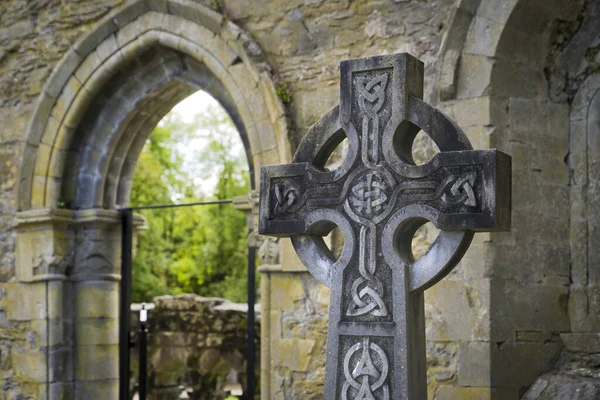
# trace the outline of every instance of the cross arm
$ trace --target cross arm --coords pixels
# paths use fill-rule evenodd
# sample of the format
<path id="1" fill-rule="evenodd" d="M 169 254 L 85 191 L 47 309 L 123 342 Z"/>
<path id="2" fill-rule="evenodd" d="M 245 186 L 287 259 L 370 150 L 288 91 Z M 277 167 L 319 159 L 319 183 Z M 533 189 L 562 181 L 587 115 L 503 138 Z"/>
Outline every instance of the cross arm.
<path id="1" fill-rule="evenodd" d="M 328 184 L 315 183 L 311 176 L 314 169 L 310 167 L 309 163 L 301 162 L 285 165 L 261 166 L 259 222 L 259 234 L 284 237 L 307 233 L 325 235 L 333 228 L 332 224 L 325 222 L 309 226 L 307 217 L 309 210 L 308 205 L 317 204 L 321 206 L 340 204 L 339 193 L 342 189 L 341 185 L 332 183 Z"/>
<path id="2" fill-rule="evenodd" d="M 497 231 L 506 231 L 510 229 L 511 191 L 511 157 L 495 149 L 490 150 L 470 150 L 443 152 L 438 154 L 428 163 L 419 167 L 418 176 L 397 185 L 392 195 L 402 199 L 395 208 L 400 208 L 408 204 L 416 204 L 430 207 L 436 210 L 437 217 L 434 222 L 439 229 L 450 230 Z"/>

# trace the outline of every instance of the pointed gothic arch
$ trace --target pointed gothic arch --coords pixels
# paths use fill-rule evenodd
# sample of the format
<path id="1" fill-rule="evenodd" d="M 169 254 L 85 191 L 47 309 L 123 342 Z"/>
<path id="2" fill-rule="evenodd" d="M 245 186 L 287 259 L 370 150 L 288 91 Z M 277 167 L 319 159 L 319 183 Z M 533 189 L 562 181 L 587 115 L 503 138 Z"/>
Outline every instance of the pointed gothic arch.
<path id="1" fill-rule="evenodd" d="M 187 0 L 175 0 L 150 2 L 139 0 L 115 10 L 90 32 L 73 45 L 61 60 L 43 89 L 27 134 L 28 142 L 21 170 L 18 204 L 20 210 L 56 207 L 61 198 L 72 196 L 77 209 L 125 206 L 136 153 L 153 128 L 153 122 L 187 94 L 202 88 L 212 94 L 230 114 L 244 142 L 251 171 L 261 164 L 283 162 L 290 159 L 291 150 L 287 135 L 287 122 L 283 105 L 276 94 L 269 67 L 258 45 L 243 30 L 206 6 Z M 114 129 L 102 128 L 100 121 L 90 122 L 93 118 L 115 123 Z M 162 55 L 157 55 L 157 49 L 163 49 Z M 154 69 L 142 63 L 153 63 Z M 142 123 L 145 115 L 148 123 Z"/>
<path id="2" fill-rule="evenodd" d="M 40 342 L 40 349 L 31 349 L 31 357 L 39 357 L 39 375 L 32 376 L 24 366 L 15 366 L 16 372 L 40 385 L 40 398 L 78 398 L 113 399 L 118 398 L 118 333 L 121 227 L 118 209 L 128 206 L 130 188 L 136 162 L 146 140 L 160 119 L 178 102 L 197 90 L 204 90 L 216 98 L 230 115 L 244 143 L 254 188 L 260 165 L 288 162 L 291 158 L 287 116 L 283 105 L 276 93 L 271 70 L 258 44 L 243 30 L 212 9 L 191 0 L 134 0 L 117 7 L 77 41 L 64 55 L 43 88 L 26 134 L 27 141 L 21 163 L 17 197 L 16 274 L 18 285 L 29 293 L 47 293 L 38 297 L 37 307 L 45 313 L 40 323 L 53 333 Z"/>

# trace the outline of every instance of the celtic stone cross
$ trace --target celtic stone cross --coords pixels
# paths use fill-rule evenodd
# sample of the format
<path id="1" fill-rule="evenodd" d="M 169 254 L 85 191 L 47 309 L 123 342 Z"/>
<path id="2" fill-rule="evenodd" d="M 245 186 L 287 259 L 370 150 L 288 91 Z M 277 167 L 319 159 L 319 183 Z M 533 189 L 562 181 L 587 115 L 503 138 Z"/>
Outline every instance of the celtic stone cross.
<path id="1" fill-rule="evenodd" d="M 311 273 L 331 289 L 326 368 L 325 400 L 372 400 L 426 399 L 425 325 L 423 291 L 447 275 L 463 256 L 475 231 L 508 230 L 510 225 L 510 157 L 496 150 L 473 150 L 465 134 L 443 114 L 421 100 L 423 89 L 423 64 L 408 54 L 396 54 L 341 62 L 341 102 L 311 128 L 300 144 L 292 164 L 263 167 L 261 171 L 260 216 L 259 233 L 276 236 L 290 236 L 296 252 Z M 423 256 L 416 261 L 411 250 L 411 241 L 416 230 L 427 221 L 433 222 L 442 232 Z M 427 164 L 415 165 L 412 156 L 412 142 L 420 129 L 427 133 L 441 151 Z M 341 255 L 336 259 L 322 240 L 337 224 L 345 238 Z M 348 153 L 340 166 L 331 171 L 324 167 L 327 159 L 345 136 L 349 141 Z"/>

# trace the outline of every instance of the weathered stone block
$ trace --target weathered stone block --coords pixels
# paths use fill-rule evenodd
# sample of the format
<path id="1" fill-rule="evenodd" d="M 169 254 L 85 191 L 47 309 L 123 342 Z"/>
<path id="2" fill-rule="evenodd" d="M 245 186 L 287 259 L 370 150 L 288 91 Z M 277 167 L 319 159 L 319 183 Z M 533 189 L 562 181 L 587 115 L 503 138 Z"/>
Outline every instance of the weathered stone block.
<path id="1" fill-rule="evenodd" d="M 167 0 L 169 13 L 178 16 L 188 19 L 197 23 L 202 26 L 205 26 L 212 31 L 216 33 L 220 32 L 223 16 L 220 14 L 203 5 L 187 0 Z"/>
<path id="2" fill-rule="evenodd" d="M 63 89 L 68 80 L 72 79 L 72 73 L 82 61 L 82 57 L 74 51 L 69 51 L 54 70 L 44 87 L 44 91 L 50 96 L 56 99 Z"/>
<path id="3" fill-rule="evenodd" d="M 515 330 L 520 330 L 565 332 L 570 330 L 570 324 L 567 307 L 568 295 L 569 291 L 567 286 L 535 285 L 520 284 L 506 289 L 506 295 L 505 299 L 511 299 L 510 306 L 512 313 L 513 326 Z"/>
<path id="4" fill-rule="evenodd" d="M 521 392 L 532 384 L 537 377 L 549 367 L 558 357 L 562 348 L 561 343 L 520 343 L 508 342 L 497 346 L 493 344 L 491 349 L 492 359 L 492 387 L 512 387 L 517 389 Z M 518 364 L 521 368 L 513 368 Z"/>
<path id="5" fill-rule="evenodd" d="M 74 283 L 74 294 L 75 314 L 77 319 L 106 318 L 111 320 L 118 314 L 119 306 L 119 286 L 117 282 L 105 281 L 81 281 Z"/>
<path id="6" fill-rule="evenodd" d="M 62 319 L 43 319 L 41 320 L 32 320 L 29 324 L 29 328 L 27 331 L 29 345 L 37 347 L 47 347 L 45 346 L 54 347 L 69 344 L 73 341 L 66 335 L 70 332 L 66 331 Z"/>
<path id="7" fill-rule="evenodd" d="M 323 113 L 335 106 L 339 101 L 340 94 L 338 85 L 332 85 L 313 90 L 294 91 L 293 95 L 293 101 L 297 105 L 295 119 L 297 125 L 300 132 L 304 132 L 312 125 L 319 120 Z"/>
<path id="8" fill-rule="evenodd" d="M 489 255 L 489 262 L 494 262 L 493 275 L 495 277 L 510 280 L 515 280 L 522 283 L 532 283 L 537 284 L 548 283 L 555 286 L 557 283 L 568 284 L 569 270 L 569 248 L 567 247 L 537 244 L 532 244 L 528 245 L 528 251 L 524 253 L 517 250 L 514 246 L 499 244 L 491 248 L 492 254 Z M 523 265 L 528 265 L 528 268 L 523 268 Z"/>
<path id="9" fill-rule="evenodd" d="M 253 155 L 253 159 L 255 163 L 260 163 L 256 165 L 271 165 L 277 163 L 280 159 L 280 155 L 278 149 L 273 149 L 258 153 Z M 257 169 L 255 173 L 255 179 L 259 181 L 260 177 L 260 171 Z"/>
<path id="10" fill-rule="evenodd" d="M 11 363 L 17 376 L 24 381 L 33 382 L 47 382 L 48 378 L 47 376 L 48 366 L 48 360 L 45 348 L 17 348 L 13 347 L 11 354 Z"/>
<path id="11" fill-rule="evenodd" d="M 466 342 L 459 345 L 458 355 L 459 359 L 458 364 L 458 385 L 463 386 L 473 386 L 490 387 L 492 379 L 491 372 L 491 346 L 490 342 Z"/>
<path id="12" fill-rule="evenodd" d="M 548 342 L 552 340 L 552 335 L 550 332 L 536 331 L 516 331 L 516 342 L 528 342 L 543 343 Z"/>
<path id="13" fill-rule="evenodd" d="M 295 338 L 293 339 L 281 339 L 278 343 L 277 356 L 278 354 L 278 364 L 290 369 L 292 371 L 306 372 L 310 364 L 313 350 L 315 345 L 315 341 L 310 339 L 301 339 Z"/>
<path id="14" fill-rule="evenodd" d="M 281 254 L 280 259 L 282 270 L 290 272 L 307 272 L 306 268 L 302 262 L 296 254 L 289 238 L 279 238 L 279 245 L 281 250 Z"/>
<path id="15" fill-rule="evenodd" d="M 573 171 L 573 183 L 577 185 L 586 185 L 588 181 L 588 156 L 587 149 L 588 141 L 587 134 L 588 124 L 587 120 L 571 120 L 569 124 L 569 145 L 570 153 L 568 159 L 569 166 Z"/>
<path id="16" fill-rule="evenodd" d="M 559 354 L 561 347 L 559 343 L 518 343 L 508 342 L 499 344 L 481 342 L 460 344 L 459 353 L 459 366 L 458 385 L 465 386 L 500 387 L 514 388 L 520 391 L 530 385 L 533 381 Z M 522 368 L 510 367 L 521 364 Z"/>
<path id="17" fill-rule="evenodd" d="M 533 67 L 528 64 L 524 64 L 511 60 L 503 60 L 503 62 L 497 64 L 494 70 L 494 86 L 497 90 L 497 95 L 504 97 L 530 98 L 539 97 L 546 97 L 548 91 L 546 78 L 542 70 Z"/>
<path id="18" fill-rule="evenodd" d="M 18 213 L 18 232 L 16 248 L 17 256 L 17 279 L 24 282 L 28 282 L 34 280 L 59 278 L 63 276 L 71 260 L 69 247 L 71 238 L 67 228 L 73 221 L 72 212 L 68 210 L 57 210 L 44 209 Z"/>
<path id="19" fill-rule="evenodd" d="M 515 3 L 512 1 L 503 1 L 505 2 L 493 3 L 490 4 L 486 3 L 482 4 L 476 9 L 476 14 L 487 18 L 500 23 L 505 23 L 508 19 L 513 11 Z"/>
<path id="20" fill-rule="evenodd" d="M 427 339 L 434 341 L 472 341 L 488 339 L 490 334 L 490 317 L 488 313 L 481 311 L 490 309 L 489 300 L 490 296 L 488 279 L 465 281 L 443 280 L 425 292 L 425 305 L 427 325 Z"/>
<path id="21" fill-rule="evenodd" d="M 47 168 L 52 150 L 53 150 L 51 146 L 41 143 L 38 148 L 37 153 L 37 159 L 35 164 L 34 173 L 37 175 L 42 176 L 47 173 Z"/>
<path id="22" fill-rule="evenodd" d="M 535 23 L 522 23 L 524 24 L 510 26 L 505 28 L 502 34 L 502 39 L 499 43 L 496 53 L 498 59 L 510 60 L 528 65 L 532 68 L 543 68 L 546 61 L 546 49 L 539 44 L 546 39 L 540 33 Z"/>
<path id="23" fill-rule="evenodd" d="M 597 283 L 593 284 L 584 286 L 576 285 L 571 285 L 570 289 L 568 306 L 569 310 L 569 315 L 571 322 L 571 331 L 579 333 L 588 333 L 595 332 L 597 327 L 600 322 L 600 315 L 595 311 L 600 309 L 600 290 Z"/>
<path id="24" fill-rule="evenodd" d="M 461 261 L 447 279 L 452 280 L 466 280 L 488 278 L 490 277 L 493 266 L 490 259 L 490 252 L 492 251 L 491 242 L 496 240 L 497 236 L 503 237 L 507 234 L 501 233 L 480 233 L 475 236 L 469 249 Z"/>
<path id="25" fill-rule="evenodd" d="M 128 24 L 136 18 L 141 15 L 150 10 L 150 6 L 147 1 L 140 1 L 130 4 L 128 4 L 121 8 L 111 14 L 112 19 L 119 29 Z"/>
<path id="26" fill-rule="evenodd" d="M 520 397 L 518 392 L 519 391 L 513 388 L 501 388 L 479 387 L 468 387 L 456 386 L 442 385 L 436 393 L 435 400 L 494 400 L 498 399 L 507 400 L 516 400 Z"/>
<path id="27" fill-rule="evenodd" d="M 91 53 L 87 53 L 83 60 L 78 66 L 74 73 L 74 75 L 81 83 L 85 85 L 94 72 L 102 65 L 103 60 L 101 59 L 96 51 L 92 51 Z"/>
<path id="28" fill-rule="evenodd" d="M 277 141 L 278 139 L 269 127 L 273 124 L 269 121 L 263 120 L 257 122 L 257 131 L 266 133 L 261 136 L 261 148 L 265 150 L 277 149 L 278 143 Z M 264 108 L 265 106 L 264 104 L 259 107 Z M 253 103 L 257 103 L 256 101 Z"/>
<path id="29" fill-rule="evenodd" d="M 488 56 L 463 53 L 460 58 L 460 63 L 458 67 L 458 78 L 456 92 L 456 99 L 464 99 L 484 96 L 488 95 L 493 68 L 495 64 L 495 60 Z M 481 148 L 476 145 L 475 148 Z"/>
<path id="30" fill-rule="evenodd" d="M 472 126 L 464 129 L 464 131 L 467 136 L 472 144 L 474 148 L 478 148 L 483 149 L 492 147 L 491 144 L 491 135 L 494 133 L 495 129 L 484 126 Z M 514 162 L 514 156 L 511 154 L 513 158 L 513 164 Z"/>
<path id="31" fill-rule="evenodd" d="M 470 54 L 481 55 L 492 57 L 495 57 L 496 46 L 503 31 L 504 27 L 501 23 L 480 15 L 476 15 L 474 18 L 468 33 L 463 51 Z"/>
<path id="32" fill-rule="evenodd" d="M 279 277 L 271 282 L 275 290 L 271 292 L 272 299 L 271 300 L 272 310 L 288 310 L 296 307 L 295 303 L 301 301 L 305 296 L 304 290 L 302 286 L 302 282 L 293 275 L 285 277 Z"/>
<path id="33" fill-rule="evenodd" d="M 116 378 L 111 380 L 97 381 L 75 381 L 75 399 L 113 400 L 119 398 L 119 382 Z M 116 365 L 114 369 L 118 369 Z"/>
<path id="34" fill-rule="evenodd" d="M 119 360 L 119 349 L 118 345 L 81 345 L 77 344 L 75 348 L 75 379 L 81 381 L 89 381 L 118 379 L 119 375 L 119 370 L 118 366 Z"/>
<path id="35" fill-rule="evenodd" d="M 112 19 L 104 19 L 101 23 L 96 26 L 94 30 L 90 31 L 87 35 L 82 36 L 77 42 L 73 44 L 73 48 L 81 57 L 85 57 L 91 52 L 107 37 L 117 31 L 118 27 Z"/>
<path id="36" fill-rule="evenodd" d="M 76 343 L 90 345 L 100 345 L 119 344 L 119 320 L 116 318 L 79 318 L 76 322 L 75 337 Z"/>
<path id="37" fill-rule="evenodd" d="M 575 352 L 600 353 L 600 333 L 594 332 L 596 333 L 564 333 L 560 335 L 567 350 Z"/>
<path id="38" fill-rule="evenodd" d="M 10 320 L 23 321 L 27 321 L 37 319 L 45 319 L 48 315 L 47 311 L 46 292 L 46 282 L 37 282 L 39 283 L 19 284 L 6 284 L 5 289 L 5 296 L 2 301 L 3 307 L 7 312 L 7 315 Z"/>
<path id="39" fill-rule="evenodd" d="M 67 382 L 73 379 L 73 360 L 72 347 L 63 347 L 61 348 L 56 348 L 50 349 L 48 354 L 49 358 L 49 363 L 48 367 L 49 373 L 49 382 Z"/>
<path id="40" fill-rule="evenodd" d="M 493 119 L 495 114 L 501 112 L 501 103 L 489 96 L 481 97 L 453 101 L 440 104 L 440 110 L 453 119 L 463 128 L 467 128 L 471 126 L 482 126 L 489 125 Z"/>
<path id="41" fill-rule="evenodd" d="M 47 120 L 43 134 L 41 138 L 41 144 L 47 145 L 53 147 L 55 143 L 56 134 L 61 125 L 61 121 L 55 118 L 50 115 Z M 36 167 L 38 172 L 41 172 L 41 168 L 37 166 L 38 162 L 36 160 Z"/>
<path id="42" fill-rule="evenodd" d="M 73 382 L 52 382 L 49 386 L 49 399 L 54 400 L 75 400 Z"/>

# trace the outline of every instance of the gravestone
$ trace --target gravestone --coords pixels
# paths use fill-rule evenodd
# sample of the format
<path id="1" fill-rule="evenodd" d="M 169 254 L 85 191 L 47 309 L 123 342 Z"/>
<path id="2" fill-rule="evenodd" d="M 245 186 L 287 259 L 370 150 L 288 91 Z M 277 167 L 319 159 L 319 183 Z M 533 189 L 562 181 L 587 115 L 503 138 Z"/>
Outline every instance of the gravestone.
<path id="1" fill-rule="evenodd" d="M 439 111 L 422 101 L 423 85 L 423 63 L 408 54 L 395 54 L 341 62 L 340 103 L 311 128 L 300 144 L 291 165 L 264 166 L 261 171 L 259 232 L 266 235 L 289 236 L 299 257 L 314 276 L 331 289 L 326 366 L 325 399 L 360 400 L 426 399 L 425 323 L 423 291 L 447 275 L 463 256 L 476 231 L 508 230 L 510 226 L 510 157 L 498 150 L 473 150 L 462 130 Z M 416 261 L 411 250 L 412 238 L 417 229 L 429 220 L 442 230 L 429 250 Z M 427 164 L 416 165 L 412 157 L 412 143 L 419 130 L 424 130 L 441 151 Z M 322 240 L 337 225 L 345 238 L 341 255 L 336 259 Z M 328 157 L 344 138 L 348 139 L 348 152 L 340 166 L 331 172 L 324 167 Z"/>

